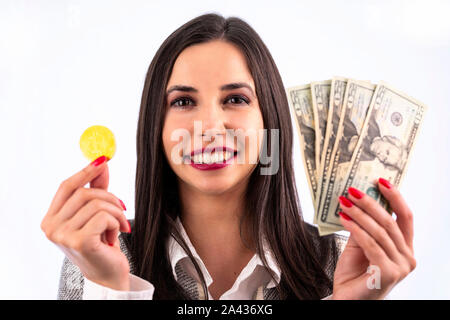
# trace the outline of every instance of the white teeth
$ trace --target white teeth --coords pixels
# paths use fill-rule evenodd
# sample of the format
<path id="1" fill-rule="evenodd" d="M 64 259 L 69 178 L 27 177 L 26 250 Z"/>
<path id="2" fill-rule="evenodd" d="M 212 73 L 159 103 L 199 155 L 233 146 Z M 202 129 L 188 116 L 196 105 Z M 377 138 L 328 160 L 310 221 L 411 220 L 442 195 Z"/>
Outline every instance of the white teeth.
<path id="1" fill-rule="evenodd" d="M 216 162 L 215 157 L 215 153 L 211 153 L 213 154 L 207 154 L 207 159 L 205 163 L 210 164 Z"/>
<path id="2" fill-rule="evenodd" d="M 203 154 L 203 161 L 205 164 L 209 164 L 211 163 L 211 159 L 210 154 Z"/>
<path id="3" fill-rule="evenodd" d="M 234 156 L 234 152 L 224 151 L 222 152 L 218 152 L 199 154 L 194 155 L 192 159 L 194 163 L 200 164 L 202 163 L 204 164 L 221 163 L 228 160 Z"/>
<path id="4" fill-rule="evenodd" d="M 196 154 L 193 159 L 194 163 L 202 163 L 202 154 Z"/>

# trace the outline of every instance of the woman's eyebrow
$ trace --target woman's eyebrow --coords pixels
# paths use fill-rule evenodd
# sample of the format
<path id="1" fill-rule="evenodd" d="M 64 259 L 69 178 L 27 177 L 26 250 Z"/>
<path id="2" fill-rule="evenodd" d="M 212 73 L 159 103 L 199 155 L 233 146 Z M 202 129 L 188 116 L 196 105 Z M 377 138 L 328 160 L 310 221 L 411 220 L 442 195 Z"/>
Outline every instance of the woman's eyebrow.
<path id="1" fill-rule="evenodd" d="M 175 85 L 173 86 L 167 90 L 166 94 L 168 95 L 169 94 L 173 91 L 193 92 L 198 92 L 198 90 L 190 86 L 180 85 Z"/>
<path id="2" fill-rule="evenodd" d="M 234 83 L 231 83 L 223 85 L 219 89 L 223 91 L 236 89 L 241 88 L 245 88 L 249 89 L 253 96 L 255 96 L 252 87 L 248 84 L 244 82 L 238 82 Z M 166 94 L 168 95 L 173 91 L 193 92 L 197 93 L 199 91 L 193 87 L 184 85 L 174 85 L 168 89 Z"/>
<path id="3" fill-rule="evenodd" d="M 248 84 L 244 82 L 238 82 L 236 83 L 231 83 L 221 86 L 220 88 L 222 91 L 229 90 L 237 89 L 245 87 L 246 88 L 251 92 L 254 97 L 255 95 L 251 86 Z"/>

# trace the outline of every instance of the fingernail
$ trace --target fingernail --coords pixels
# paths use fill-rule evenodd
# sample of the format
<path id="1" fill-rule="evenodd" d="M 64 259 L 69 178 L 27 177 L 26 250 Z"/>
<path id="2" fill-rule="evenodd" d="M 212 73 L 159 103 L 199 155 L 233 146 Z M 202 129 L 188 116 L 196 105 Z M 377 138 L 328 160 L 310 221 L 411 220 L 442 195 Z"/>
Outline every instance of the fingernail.
<path id="1" fill-rule="evenodd" d="M 107 243 L 110 245 L 108 246 L 113 246 L 115 244 L 111 243 Z"/>
<path id="2" fill-rule="evenodd" d="M 388 180 L 381 178 L 379 178 L 379 180 L 380 184 L 381 184 L 385 187 L 389 189 L 391 189 L 392 185 Z"/>
<path id="3" fill-rule="evenodd" d="M 129 221 L 127 220 L 129 228 L 129 233 L 131 233 L 131 226 Z"/>
<path id="4" fill-rule="evenodd" d="M 343 218 L 348 221 L 352 221 L 352 220 L 348 215 L 341 211 L 340 213 L 339 211 L 339 215 Z"/>
<path id="5" fill-rule="evenodd" d="M 107 157 L 106 156 L 102 156 L 98 158 L 91 163 L 94 166 L 98 166 L 105 162 L 107 159 Z"/>
<path id="6" fill-rule="evenodd" d="M 118 199 L 122 207 L 125 211 L 127 210 L 125 206 L 125 205 L 122 200 Z"/>
<path id="7" fill-rule="evenodd" d="M 352 187 L 351 186 L 348 190 L 349 194 L 350 194 L 354 197 L 358 199 L 362 199 L 362 198 L 364 195 L 364 193 L 363 193 L 357 189 Z"/>
<path id="8" fill-rule="evenodd" d="M 344 206 L 350 208 L 353 206 L 353 203 L 347 198 L 343 196 L 340 196 L 339 199 L 340 203 Z"/>

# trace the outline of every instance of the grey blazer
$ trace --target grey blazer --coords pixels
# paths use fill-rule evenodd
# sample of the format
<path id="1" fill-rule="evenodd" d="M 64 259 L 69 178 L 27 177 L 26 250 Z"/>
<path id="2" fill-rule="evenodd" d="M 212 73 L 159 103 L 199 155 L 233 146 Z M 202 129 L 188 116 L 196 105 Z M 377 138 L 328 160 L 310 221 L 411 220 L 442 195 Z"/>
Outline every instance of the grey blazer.
<path id="1" fill-rule="evenodd" d="M 81 300 L 83 296 L 84 277 L 78 266 L 74 264 L 65 256 L 63 263 L 59 283 L 59 287 L 57 297 L 58 300 Z M 177 263 L 175 270 L 179 284 L 183 287 L 190 297 L 195 300 L 203 299 L 203 292 L 199 283 L 188 274 Z M 273 288 L 260 287 L 253 295 L 253 299 L 278 300 L 279 296 L 275 287 Z M 130 273 L 135 274 L 136 270 L 134 260 L 126 244 L 125 237 L 129 235 L 122 233 L 119 235 L 120 247 L 121 250 L 129 260 L 130 268 Z M 339 255 L 343 251 L 347 238 L 336 234 L 336 241 L 339 251 Z M 325 270 L 331 278 L 334 273 L 335 263 L 332 261 L 326 261 Z M 132 226 L 135 220 L 130 220 Z M 316 227 L 309 225 L 312 228 L 317 229 Z"/>

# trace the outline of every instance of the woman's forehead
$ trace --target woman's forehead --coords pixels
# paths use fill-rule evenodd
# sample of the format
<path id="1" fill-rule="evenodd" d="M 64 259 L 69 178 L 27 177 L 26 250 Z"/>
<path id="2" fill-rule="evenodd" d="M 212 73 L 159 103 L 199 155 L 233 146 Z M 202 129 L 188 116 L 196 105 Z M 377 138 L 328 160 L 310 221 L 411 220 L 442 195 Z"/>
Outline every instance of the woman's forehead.
<path id="1" fill-rule="evenodd" d="M 218 88 L 225 84 L 243 82 L 248 83 L 254 90 L 254 82 L 247 65 L 245 58 L 238 48 L 233 45 L 223 41 L 215 41 L 191 46 L 182 51 L 175 62 L 167 87 L 174 85 L 186 85 L 194 87 L 210 87 Z"/>

